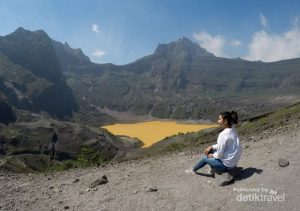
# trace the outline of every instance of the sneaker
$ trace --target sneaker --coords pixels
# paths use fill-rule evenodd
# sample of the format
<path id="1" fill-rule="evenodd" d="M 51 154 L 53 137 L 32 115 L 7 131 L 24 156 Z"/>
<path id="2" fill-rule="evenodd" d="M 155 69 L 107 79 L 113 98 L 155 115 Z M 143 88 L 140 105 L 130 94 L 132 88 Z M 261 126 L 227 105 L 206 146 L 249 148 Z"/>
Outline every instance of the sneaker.
<path id="1" fill-rule="evenodd" d="M 195 170 L 194 172 L 192 168 L 190 169 L 186 169 L 185 172 L 187 174 L 195 173 Z"/>

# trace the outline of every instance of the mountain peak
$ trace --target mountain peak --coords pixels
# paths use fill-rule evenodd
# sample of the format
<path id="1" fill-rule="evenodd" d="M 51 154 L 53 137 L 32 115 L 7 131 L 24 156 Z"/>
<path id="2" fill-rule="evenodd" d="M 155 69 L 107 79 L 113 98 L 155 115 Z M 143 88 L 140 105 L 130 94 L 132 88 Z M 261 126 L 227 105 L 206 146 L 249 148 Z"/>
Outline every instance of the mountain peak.
<path id="1" fill-rule="evenodd" d="M 178 43 L 182 43 L 187 45 L 194 44 L 196 43 L 194 43 L 189 39 L 186 37 L 181 37 L 183 38 L 179 38 L 177 41 Z"/>
<path id="2" fill-rule="evenodd" d="M 214 56 L 213 54 L 209 52 L 205 49 L 199 46 L 201 45 L 198 44 L 193 42 L 189 39 L 185 37 L 183 37 L 177 40 L 177 41 L 166 44 L 159 44 L 155 51 L 155 54 L 164 55 L 176 55 L 184 53 L 189 55 L 192 56 Z"/>
<path id="3" fill-rule="evenodd" d="M 15 31 L 16 32 L 29 31 L 27 30 L 22 27 L 18 27 Z"/>
<path id="4" fill-rule="evenodd" d="M 23 38 L 26 39 L 29 37 L 33 36 L 43 38 L 41 39 L 47 38 L 45 39 L 49 39 L 49 38 L 46 32 L 42 30 L 31 31 L 23 28 L 24 27 L 20 27 L 15 30 L 15 31 L 10 34 L 6 35 L 5 37 L 9 39 L 16 39 L 18 40 Z"/>
<path id="5" fill-rule="evenodd" d="M 9 34 L 4 37 L 4 41 L 0 45 L 0 51 L 5 55 L 10 58 L 13 62 L 24 67 L 29 70 L 34 74 L 39 77 L 45 78 L 51 81 L 57 81 L 61 80 L 62 75 L 58 59 L 53 48 L 51 44 L 51 40 L 45 31 L 41 30 L 31 31 L 19 26 L 13 33 Z"/>
<path id="6" fill-rule="evenodd" d="M 18 36 L 17 37 L 21 36 L 25 36 L 31 33 L 31 31 L 27 30 L 22 27 L 18 27 L 15 31 L 10 34 L 9 34 L 4 37 L 14 37 Z"/>
<path id="7" fill-rule="evenodd" d="M 66 48 L 70 48 L 70 44 L 69 46 L 68 42 L 65 42 L 64 45 Z"/>

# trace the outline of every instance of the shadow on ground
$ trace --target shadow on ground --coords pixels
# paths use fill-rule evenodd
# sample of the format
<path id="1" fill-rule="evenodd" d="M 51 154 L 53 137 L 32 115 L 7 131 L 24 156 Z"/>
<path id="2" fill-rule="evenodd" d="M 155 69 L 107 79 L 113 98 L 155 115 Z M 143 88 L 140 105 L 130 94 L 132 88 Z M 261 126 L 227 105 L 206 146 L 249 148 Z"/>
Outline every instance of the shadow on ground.
<path id="1" fill-rule="evenodd" d="M 233 172 L 228 172 L 229 176 L 230 175 L 232 176 L 227 178 L 230 180 L 232 180 L 231 182 L 233 182 L 233 180 L 240 181 L 248 178 L 252 176 L 255 173 L 260 174 L 264 171 L 262 169 L 258 169 L 253 167 L 249 167 L 244 169 L 241 167 L 237 167 L 236 170 L 231 171 Z M 204 173 L 196 172 L 197 175 L 209 177 L 216 177 L 213 175 L 208 173 Z M 221 173 L 219 173 L 219 175 L 223 174 Z M 226 173 L 222 173 L 225 174 L 227 175 Z"/>
<path id="2" fill-rule="evenodd" d="M 237 176 L 236 174 L 235 180 L 239 181 L 242 180 L 246 179 L 252 176 L 255 173 L 260 174 L 264 171 L 262 169 L 258 169 L 253 167 L 249 167 L 245 169 L 243 169 Z"/>

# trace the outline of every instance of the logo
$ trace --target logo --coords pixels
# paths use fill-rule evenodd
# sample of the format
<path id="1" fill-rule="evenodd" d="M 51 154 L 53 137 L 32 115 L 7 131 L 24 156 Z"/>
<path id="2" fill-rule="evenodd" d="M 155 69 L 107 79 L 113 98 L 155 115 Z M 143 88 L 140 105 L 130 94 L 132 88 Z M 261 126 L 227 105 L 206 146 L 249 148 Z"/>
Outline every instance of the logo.
<path id="1" fill-rule="evenodd" d="M 270 188 L 261 187 L 255 188 L 248 188 L 242 187 L 238 188 L 234 187 L 233 190 L 233 191 L 238 193 L 236 197 L 236 200 L 242 202 L 267 202 L 281 202 L 285 201 L 285 193 L 279 193 L 275 190 Z"/>

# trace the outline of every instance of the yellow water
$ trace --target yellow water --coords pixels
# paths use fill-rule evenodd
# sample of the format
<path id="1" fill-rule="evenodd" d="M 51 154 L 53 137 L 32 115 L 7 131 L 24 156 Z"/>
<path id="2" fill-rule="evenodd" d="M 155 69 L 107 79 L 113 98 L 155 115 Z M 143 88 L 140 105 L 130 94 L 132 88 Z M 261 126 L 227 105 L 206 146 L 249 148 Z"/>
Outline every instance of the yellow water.
<path id="1" fill-rule="evenodd" d="M 143 141 L 144 145 L 143 147 L 148 147 L 153 144 L 163 139 L 168 136 L 171 136 L 176 134 L 181 133 L 193 132 L 208 128 L 216 127 L 218 125 L 212 124 L 187 124 L 179 123 L 168 121 L 151 121 L 149 122 L 144 122 L 132 124 L 116 124 L 103 127 L 115 135 L 125 135 L 133 138 L 135 137 Z"/>

